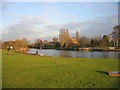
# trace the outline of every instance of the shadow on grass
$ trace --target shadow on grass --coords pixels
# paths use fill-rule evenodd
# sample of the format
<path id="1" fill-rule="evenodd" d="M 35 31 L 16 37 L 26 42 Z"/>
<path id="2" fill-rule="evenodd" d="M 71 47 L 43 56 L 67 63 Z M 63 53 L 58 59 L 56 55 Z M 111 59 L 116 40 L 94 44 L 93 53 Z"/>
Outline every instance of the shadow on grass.
<path id="1" fill-rule="evenodd" d="M 108 73 L 104 71 L 95 71 L 102 74 L 108 75 Z"/>

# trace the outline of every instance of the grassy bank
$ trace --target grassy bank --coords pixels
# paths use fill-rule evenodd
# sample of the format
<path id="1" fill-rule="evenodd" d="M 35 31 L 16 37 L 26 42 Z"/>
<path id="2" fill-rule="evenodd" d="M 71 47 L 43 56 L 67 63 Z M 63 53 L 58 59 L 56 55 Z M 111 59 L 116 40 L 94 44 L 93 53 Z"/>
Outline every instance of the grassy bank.
<path id="1" fill-rule="evenodd" d="M 50 57 L 45 57 L 29 55 L 23 54 L 7 55 L 8 52 L 7 51 L 3 51 L 3 83 L 3 88 L 101 88 L 99 87 L 106 88 L 114 88 L 118 87 L 118 77 L 111 77 L 104 73 L 106 71 L 114 71 L 118 70 L 118 60 L 116 59 L 88 59 L 74 58 L 70 58 Z"/>

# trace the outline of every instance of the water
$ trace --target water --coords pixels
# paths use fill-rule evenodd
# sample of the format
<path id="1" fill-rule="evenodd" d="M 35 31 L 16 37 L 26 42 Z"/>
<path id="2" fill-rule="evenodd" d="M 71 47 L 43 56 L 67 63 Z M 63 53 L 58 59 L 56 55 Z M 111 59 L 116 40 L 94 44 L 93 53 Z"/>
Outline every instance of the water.
<path id="1" fill-rule="evenodd" d="M 40 55 L 41 54 L 48 56 L 59 57 L 63 57 L 78 58 L 100 58 L 115 59 L 120 59 L 120 52 L 102 52 L 98 51 L 100 52 L 94 51 L 95 52 L 88 51 L 90 52 L 79 51 L 75 51 L 61 50 L 47 49 L 32 49 L 29 51 L 25 53 L 34 53 L 35 55 L 36 51 L 38 51 Z"/>

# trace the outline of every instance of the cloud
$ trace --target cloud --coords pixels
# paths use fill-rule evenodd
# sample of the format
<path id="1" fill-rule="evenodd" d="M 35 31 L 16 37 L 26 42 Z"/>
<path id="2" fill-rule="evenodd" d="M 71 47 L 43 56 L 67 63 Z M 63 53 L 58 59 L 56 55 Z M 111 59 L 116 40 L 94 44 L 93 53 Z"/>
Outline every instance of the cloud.
<path id="1" fill-rule="evenodd" d="M 117 25 L 118 21 L 117 15 L 107 15 L 109 16 L 105 15 L 107 16 L 99 16 L 93 19 L 85 21 L 86 22 L 70 22 L 62 24 L 51 24 L 44 27 L 44 28 L 48 28 L 47 29 L 59 32 L 59 29 L 63 27 L 64 27 L 68 28 L 71 35 L 75 35 L 76 29 L 78 29 L 80 33 L 81 36 L 85 36 L 90 37 L 100 36 L 106 34 L 111 33 L 113 29 L 113 27 Z"/>
<path id="2" fill-rule="evenodd" d="M 118 3 L 114 3 L 116 2 L 112 3 L 100 2 L 101 3 L 96 3 L 93 7 L 94 9 L 92 10 L 96 13 L 101 12 L 103 13 L 108 12 L 112 12 L 113 14 L 114 10 L 116 12 L 118 8 Z M 97 8 L 94 8 L 95 7 Z M 105 7 L 105 8 L 104 9 L 104 7 Z"/>
<path id="3" fill-rule="evenodd" d="M 1 0 L 4 2 L 118 2 L 120 0 Z"/>
<path id="4" fill-rule="evenodd" d="M 117 25 L 118 21 L 117 15 L 111 15 L 107 16 L 108 15 L 104 16 L 100 16 L 90 20 L 88 20 L 84 22 L 71 22 L 56 24 L 51 24 L 47 23 L 47 21 L 43 18 L 39 17 L 29 18 L 22 18 L 22 20 L 21 20 L 15 24 L 10 26 L 5 29 L 8 30 L 8 33 L 3 33 L 3 40 L 15 39 L 20 38 L 27 38 L 33 41 L 33 40 L 38 38 L 43 39 L 47 39 L 49 40 L 56 36 L 58 37 L 60 28 L 61 28 L 65 27 L 69 29 L 70 34 L 72 35 L 74 34 L 76 29 L 78 29 L 80 33 L 81 36 L 93 37 L 95 36 L 107 34 L 112 32 L 114 26 Z"/>
<path id="5" fill-rule="evenodd" d="M 41 25 L 46 23 L 47 21 L 45 18 L 41 17 L 36 17 L 34 18 L 22 18 L 24 19 L 20 21 L 19 24 L 20 26 L 24 26 L 25 24 L 25 26 L 30 25 L 28 26 L 33 25 Z"/>
<path id="6" fill-rule="evenodd" d="M 12 17 L 16 17 L 25 18 L 32 17 L 32 16 L 20 14 L 15 13 L 5 12 L 3 10 L 3 16 L 5 16 L 9 17 L 7 16 Z"/>
<path id="7" fill-rule="evenodd" d="M 46 32 L 48 31 L 41 28 L 37 27 L 33 25 L 34 26 L 23 26 L 13 25 L 15 26 L 11 26 L 7 28 L 8 30 L 8 32 L 7 33 L 3 33 L 3 40 L 12 40 L 26 38 L 32 41 L 33 41 L 38 38 L 41 39 L 45 39 L 43 38 L 49 37 L 50 33 L 48 32 Z"/>
<path id="8" fill-rule="evenodd" d="M 33 17 L 26 17 L 26 19 L 23 15 L 21 18 L 22 19 L 18 21 L 14 24 L 5 28 L 1 31 L 3 31 L 3 38 L 1 39 L 6 40 L 12 39 L 23 38 L 27 38 L 31 39 L 41 37 L 39 38 L 44 38 L 47 33 L 42 30 L 45 30 L 41 27 L 44 25 L 49 21 L 44 18 L 40 16 L 38 17 L 39 16 Z"/>
<path id="9" fill-rule="evenodd" d="M 72 20 L 78 18 L 75 16 L 71 16 L 59 15 L 58 17 L 62 19 L 67 19 Z"/>
<path id="10" fill-rule="evenodd" d="M 58 30 L 60 27 L 61 29 L 61 25 L 57 24 L 48 24 L 50 25 L 45 25 L 44 28 L 51 29 L 52 30 L 56 30 L 54 29 Z"/>
<path id="11" fill-rule="evenodd" d="M 113 29 L 113 27 L 117 25 L 118 21 L 117 15 L 110 15 L 108 16 L 100 16 L 95 18 L 91 20 L 88 20 L 82 23 L 79 23 L 79 22 L 76 24 L 78 29 L 79 29 L 80 35 L 83 36 L 94 37 L 100 35 L 100 36 L 106 34 L 111 33 Z M 68 25 L 72 27 L 70 28 L 75 28 L 73 27 L 72 26 L 74 25 L 72 24 L 70 24 Z"/>
<path id="12" fill-rule="evenodd" d="M 7 3 L 0 2 L 0 7 L 1 9 L 9 6 Z"/>

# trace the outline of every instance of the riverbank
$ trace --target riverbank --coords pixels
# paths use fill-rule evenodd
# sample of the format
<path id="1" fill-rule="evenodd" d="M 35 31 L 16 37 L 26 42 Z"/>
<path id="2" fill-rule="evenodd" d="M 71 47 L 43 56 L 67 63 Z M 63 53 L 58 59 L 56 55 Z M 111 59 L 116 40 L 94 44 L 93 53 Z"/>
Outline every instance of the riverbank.
<path id="1" fill-rule="evenodd" d="M 3 72 L 2 77 L 3 75 L 2 82 L 3 88 L 117 88 L 118 86 L 118 77 L 111 77 L 104 73 L 107 71 L 118 71 L 118 60 L 116 59 L 93 59 L 69 58 L 54 57 L 38 56 L 23 54 L 16 53 L 13 55 L 7 55 L 8 52 L 4 50 L 3 52 L 2 50 L 2 57 L 3 57 L 2 61 L 3 66 L 2 68 Z"/>
<path id="2" fill-rule="evenodd" d="M 22 54 L 31 55 L 38 56 L 42 56 L 51 57 L 53 56 L 49 56 L 41 54 L 34 54 L 22 52 L 17 52 L 15 53 Z"/>
<path id="3" fill-rule="evenodd" d="M 116 51 L 120 52 L 120 49 L 105 49 L 93 48 L 79 48 L 79 50 L 83 50 L 92 51 Z"/>
<path id="4" fill-rule="evenodd" d="M 99 48 L 61 48 L 63 49 L 59 48 L 42 48 L 45 49 L 49 49 L 62 50 L 75 51 L 81 51 L 79 50 L 88 51 L 114 51 L 112 52 L 116 51 L 114 52 L 120 52 L 120 49 L 111 49 Z M 38 48 L 32 48 L 35 49 L 40 49 Z"/>

